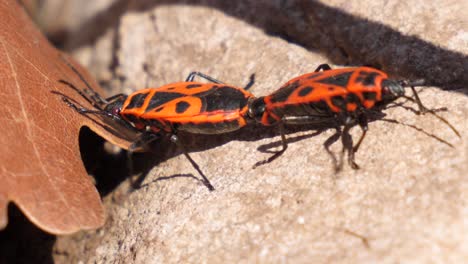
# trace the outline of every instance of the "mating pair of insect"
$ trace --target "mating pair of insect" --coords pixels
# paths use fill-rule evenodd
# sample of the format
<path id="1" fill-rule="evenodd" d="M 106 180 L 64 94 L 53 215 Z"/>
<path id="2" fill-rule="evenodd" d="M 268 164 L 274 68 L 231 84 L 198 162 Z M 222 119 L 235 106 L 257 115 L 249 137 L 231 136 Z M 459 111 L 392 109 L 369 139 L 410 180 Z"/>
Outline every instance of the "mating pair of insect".
<path id="1" fill-rule="evenodd" d="M 106 99 L 90 89 L 79 93 L 94 106 L 94 110 L 76 105 L 64 95 L 63 100 L 80 114 L 90 114 L 107 116 L 142 134 L 130 147 L 129 151 L 139 149 L 164 134 L 169 135 L 171 140 L 179 146 L 184 154 L 201 176 L 205 185 L 211 190 L 215 190 L 210 182 L 187 152 L 177 136 L 178 131 L 200 134 L 219 134 L 238 130 L 251 122 L 267 126 L 278 126 L 281 136 L 282 148 L 267 159 L 256 163 L 254 167 L 271 162 L 282 154 L 288 146 L 284 130 L 284 124 L 326 124 L 337 129 L 337 135 L 341 136 L 343 144 L 342 158 L 345 152 L 345 144 L 349 145 L 347 159 L 352 168 L 358 169 L 354 156 L 366 135 L 370 113 L 382 110 L 390 103 L 402 97 L 417 104 L 421 113 L 431 113 L 444 122 L 459 136 L 458 131 L 444 119 L 422 105 L 414 86 L 423 85 L 422 81 L 409 82 L 389 79 L 386 73 L 370 67 L 360 67 L 333 69 L 327 64 L 322 64 L 313 72 L 302 75 L 291 80 L 269 95 L 260 97 L 256 97 L 245 89 L 225 84 L 207 75 L 197 72 L 191 73 L 184 82 L 173 83 L 157 88 L 150 88 L 137 91 L 129 95 L 119 94 Z M 362 134 L 354 146 L 348 130 L 357 125 L 362 129 Z M 414 97 L 405 96 L 405 87 L 410 87 Z M 209 83 L 193 81 L 196 76 L 206 79 Z"/>

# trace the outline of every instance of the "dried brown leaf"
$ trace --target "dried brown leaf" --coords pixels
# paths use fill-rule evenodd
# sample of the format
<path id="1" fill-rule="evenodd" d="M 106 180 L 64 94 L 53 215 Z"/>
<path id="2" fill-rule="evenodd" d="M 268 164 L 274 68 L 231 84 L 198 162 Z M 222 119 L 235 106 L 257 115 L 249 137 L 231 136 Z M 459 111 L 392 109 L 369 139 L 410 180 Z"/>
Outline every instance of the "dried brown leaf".
<path id="1" fill-rule="evenodd" d="M 2 125 L 0 136 L 0 230 L 7 225 L 7 204 L 12 200 L 32 222 L 47 232 L 58 234 L 67 234 L 83 229 L 97 228 L 104 223 L 104 211 L 98 194 L 82 163 L 79 149 L 78 134 L 81 127 L 86 125 L 115 144 L 125 147 L 129 142 L 115 137 L 92 120 L 75 112 L 64 103 L 61 96 L 52 91 L 68 95 L 85 106 L 86 102 L 71 89 L 58 81 L 65 80 L 79 87 L 85 86 L 77 74 L 69 66 L 60 52 L 53 48 L 35 27 L 16 1 L 0 1 L 0 68 L 0 81 L 2 105 L 0 109 L 0 117 Z"/>

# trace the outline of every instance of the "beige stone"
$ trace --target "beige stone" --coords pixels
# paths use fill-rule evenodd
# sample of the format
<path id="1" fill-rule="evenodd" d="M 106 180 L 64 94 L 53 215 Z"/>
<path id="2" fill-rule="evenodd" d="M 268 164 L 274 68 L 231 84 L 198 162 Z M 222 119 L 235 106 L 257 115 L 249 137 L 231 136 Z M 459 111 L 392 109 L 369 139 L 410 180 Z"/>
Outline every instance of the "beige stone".
<path id="1" fill-rule="evenodd" d="M 132 0 L 115 25 L 109 26 L 93 42 L 73 48 L 75 56 L 115 92 L 130 92 L 145 87 L 154 87 L 184 79 L 189 72 L 197 70 L 237 86 L 244 86 L 255 72 L 256 82 L 251 91 L 258 96 L 268 94 L 293 77 L 313 70 L 321 63 L 373 64 L 403 78 L 425 78 L 433 82 L 439 80 L 439 86 L 421 89 L 421 98 L 428 107 L 447 107 L 449 111 L 439 113 L 461 132 L 462 138 L 457 138 L 445 124 L 431 115 L 418 116 L 402 108 L 392 108 L 385 111 L 387 117 L 403 123 L 371 122 L 369 133 L 356 157 L 362 169 L 354 171 L 346 163 L 343 171 L 335 175 L 331 159 L 322 145 L 335 132 L 329 129 L 314 136 L 315 131 L 290 128 L 288 138 L 307 137 L 290 143 L 286 153 L 270 164 L 252 170 L 252 164 L 271 155 L 257 150 L 262 145 L 280 142 L 279 136 L 267 130 L 244 129 L 236 133 L 213 137 L 188 135 L 185 139 L 195 151 L 190 153 L 217 189 L 212 193 L 192 178 L 180 177 L 156 182 L 159 177 L 190 173 L 199 176 L 182 154 L 155 165 L 145 180 L 147 187 L 129 194 L 127 181 L 104 199 L 108 215 L 107 223 L 101 230 L 58 238 L 56 249 L 67 254 L 54 256 L 58 262 L 139 263 L 222 263 L 283 262 L 306 263 L 383 263 L 410 262 L 461 263 L 468 258 L 468 155 L 467 38 L 466 1 L 449 1 L 441 6 L 439 1 L 410 2 L 364 1 L 271 1 L 175 1 L 170 4 L 140 4 Z M 453 144 L 453 148 L 426 134 L 432 134 Z M 337 155 L 341 149 L 340 140 L 331 147 Z M 356 139 L 362 133 L 355 127 L 351 132 Z M 455 91 L 442 91 L 440 86 L 459 89 Z M 161 148 L 170 156 L 174 149 Z M 419 131 L 404 124 L 414 125 L 425 132 Z M 295 43 L 286 41 L 279 36 L 286 36 Z M 266 34 L 264 28 L 277 34 Z M 73 35 L 72 39 L 88 36 Z"/>

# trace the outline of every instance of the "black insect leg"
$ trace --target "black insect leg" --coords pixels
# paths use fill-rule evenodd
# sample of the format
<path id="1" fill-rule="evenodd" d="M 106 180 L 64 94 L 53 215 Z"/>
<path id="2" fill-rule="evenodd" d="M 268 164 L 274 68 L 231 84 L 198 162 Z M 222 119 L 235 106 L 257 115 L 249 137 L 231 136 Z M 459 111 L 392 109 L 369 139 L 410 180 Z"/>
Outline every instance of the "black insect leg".
<path id="1" fill-rule="evenodd" d="M 279 122 L 278 127 L 280 132 L 282 144 L 282 149 L 273 154 L 272 156 L 267 159 L 258 162 L 254 164 L 253 169 L 254 169 L 259 166 L 269 163 L 276 159 L 283 154 L 286 150 L 288 146 L 284 130 L 284 126 L 283 122 Z"/>
<path id="2" fill-rule="evenodd" d="M 198 72 L 192 72 L 187 76 L 186 81 L 187 82 L 192 82 L 194 80 L 195 76 L 198 76 L 207 80 L 214 83 L 222 84 L 224 83 L 214 78 L 202 73 Z"/>
<path id="3" fill-rule="evenodd" d="M 98 104 L 102 105 L 107 103 L 107 101 L 96 92 L 90 85 L 84 77 L 68 60 L 65 56 L 60 56 L 67 65 L 80 79 L 86 86 L 87 87 L 86 91 L 90 93 L 91 93 L 92 102 L 93 101 L 97 104 Z M 80 91 L 75 87 L 69 83 L 61 80 L 64 83 L 69 85 L 83 97 L 87 100 L 89 101 L 89 98 L 88 98 Z M 96 108 L 100 109 L 102 108 L 98 107 Z M 93 105 L 94 107 L 94 103 L 92 103 Z"/>
<path id="4" fill-rule="evenodd" d="M 70 107 L 76 111 L 81 114 L 93 114 L 105 116 L 109 117 L 116 120 L 120 123 L 131 129 L 135 129 L 136 128 L 132 127 L 124 120 L 118 115 L 116 115 L 110 112 L 102 110 L 95 110 L 89 109 L 79 106 L 78 106 L 72 102 L 71 101 L 68 97 L 62 96 L 62 100 Z"/>
<path id="5" fill-rule="evenodd" d="M 355 162 L 355 154 L 353 145 L 353 141 L 352 137 L 349 132 L 354 125 L 355 125 L 354 121 L 347 121 L 345 124 L 342 135 L 342 143 L 343 147 L 341 155 L 340 170 L 343 163 L 343 158 L 346 150 L 348 153 L 348 164 L 354 169 L 359 169 L 359 167 Z"/>
<path id="6" fill-rule="evenodd" d="M 112 96 L 105 99 L 108 102 L 106 103 L 111 103 L 112 101 L 121 100 L 122 98 L 126 98 L 127 96 L 126 94 L 122 93 L 118 94 Z"/>
<path id="7" fill-rule="evenodd" d="M 244 90 L 248 90 L 254 85 L 255 81 L 255 74 L 252 74 L 249 79 L 249 81 L 245 87 L 244 86 Z"/>
<path id="8" fill-rule="evenodd" d="M 71 83 L 65 80 L 59 80 L 59 82 L 68 86 L 71 88 L 76 92 L 89 103 L 94 107 L 100 110 L 104 110 L 103 109 L 104 104 L 105 106 L 104 99 L 97 99 L 97 98 L 92 96 L 90 97 L 81 90 L 76 87 Z"/>
<path id="9" fill-rule="evenodd" d="M 106 116 L 113 118 L 121 118 L 119 117 L 118 117 L 109 112 L 102 110 L 94 110 L 85 108 L 77 105 L 72 102 L 68 97 L 62 96 L 62 100 L 70 107 L 76 111 L 81 114 L 94 114 Z"/>
<path id="10" fill-rule="evenodd" d="M 362 134 L 357 144 L 353 147 L 352 152 L 356 153 L 358 150 L 365 137 L 368 130 L 368 123 L 367 116 L 363 113 L 359 115 L 358 119 L 358 123 L 360 127 L 362 130 Z"/>
<path id="11" fill-rule="evenodd" d="M 338 163 L 338 161 L 336 157 L 330 149 L 330 146 L 334 143 L 342 136 L 342 132 L 339 126 L 337 128 L 336 126 L 336 130 L 335 134 L 334 134 L 325 141 L 323 145 L 326 151 L 332 159 L 335 172 L 339 172 L 340 171 L 342 167 L 340 163 Z"/>
<path id="12" fill-rule="evenodd" d="M 449 126 L 452 131 L 461 139 L 461 135 L 457 129 L 445 119 L 442 117 L 436 114 L 436 110 L 447 110 L 446 108 L 440 109 L 433 110 L 428 108 L 423 105 L 416 90 L 415 90 L 414 86 L 410 86 L 411 89 L 414 95 L 414 99 L 410 97 L 404 96 L 403 97 L 417 104 L 419 109 L 419 113 L 423 114 L 428 113 L 432 114 L 434 116 L 438 119 L 440 120 L 448 126 Z"/>
<path id="13" fill-rule="evenodd" d="M 330 68 L 329 64 L 322 64 L 318 66 L 314 72 L 319 72 L 320 70 L 327 71 L 327 70 L 331 70 L 331 66 Z"/>
<path id="14" fill-rule="evenodd" d="M 419 112 L 423 114 L 427 112 L 428 112 L 432 111 L 430 110 L 422 104 L 422 101 L 421 101 L 417 92 L 414 87 L 415 86 L 412 86 L 410 87 L 413 93 L 414 97 L 414 103 L 415 101 L 418 106 L 419 110 Z"/>
<path id="15" fill-rule="evenodd" d="M 341 160 L 343 160 L 345 150 L 348 151 L 348 164 L 354 169 L 359 169 L 359 167 L 355 161 L 355 154 L 358 150 L 364 139 L 367 133 L 368 129 L 368 123 L 367 116 L 365 112 L 361 112 L 356 116 L 349 116 L 345 119 L 344 123 L 344 127 L 342 135 L 342 141 L 343 147 L 341 156 Z M 361 137 L 359 139 L 356 145 L 353 145 L 353 141 L 352 137 L 349 132 L 354 125 L 358 124 L 362 131 Z M 340 165 L 342 167 L 342 161 Z"/>
<path id="16" fill-rule="evenodd" d="M 108 117 L 114 120 L 126 128 L 135 132 L 139 131 L 129 123 L 123 119 L 122 118 L 122 117 L 118 115 L 114 115 L 113 113 L 107 111 L 101 110 L 95 110 L 89 109 L 79 106 L 78 105 L 74 100 L 63 94 L 55 91 L 52 91 L 52 93 L 57 94 L 62 96 L 62 100 L 70 107 L 80 114 L 84 115 L 88 114 L 92 114 L 104 116 Z M 74 101 L 75 103 L 71 102 Z"/>
<path id="17" fill-rule="evenodd" d="M 132 156 L 135 151 L 142 149 L 146 149 L 149 145 L 152 142 L 160 138 L 160 134 L 156 134 L 151 132 L 144 132 L 131 144 L 127 150 L 127 166 L 129 173 L 131 187 L 135 190 L 140 188 L 141 184 L 144 179 L 144 175 L 138 176 L 136 180 L 134 179 L 133 175 L 134 171 L 133 160 Z"/>
<path id="18" fill-rule="evenodd" d="M 74 90 L 89 103 L 94 107 L 100 111 L 92 110 L 83 111 L 84 108 L 80 108 L 75 106 L 71 106 L 73 105 L 70 100 L 66 99 L 64 99 L 67 105 L 68 105 L 76 110 L 81 113 L 91 113 L 90 111 L 97 111 L 92 113 L 100 112 L 105 112 L 103 107 L 107 104 L 111 103 L 112 101 L 119 100 L 128 96 L 122 93 L 118 94 L 117 94 L 105 99 L 100 96 L 100 95 L 93 91 L 92 91 L 91 95 L 90 99 L 85 93 L 86 91 L 90 91 L 92 90 L 85 90 L 85 92 L 82 91 L 77 88 L 72 84 L 67 81 L 63 80 L 59 80 L 59 82 L 64 84 L 70 87 Z"/>
<path id="19" fill-rule="evenodd" d="M 332 159 L 333 160 L 334 168 L 336 172 L 340 171 L 342 166 L 338 162 L 336 157 L 330 149 L 330 146 L 338 140 L 342 134 L 341 127 L 340 129 L 341 122 L 337 122 L 337 116 L 323 117 L 319 118 L 315 116 L 297 116 L 295 117 L 283 117 L 283 123 L 297 125 L 314 124 L 322 126 L 323 125 L 329 127 L 333 127 L 336 129 L 336 133 L 330 137 L 325 141 L 323 145 L 325 149 Z"/>
<path id="20" fill-rule="evenodd" d="M 214 189 L 214 188 L 208 179 L 201 170 L 198 165 L 190 156 L 185 149 L 184 145 L 182 144 L 177 136 L 178 135 L 173 134 L 170 139 L 173 142 L 180 148 L 184 155 L 189 161 L 191 164 L 197 171 L 201 176 L 203 180 L 204 185 L 211 191 L 215 190 Z"/>
<path id="21" fill-rule="evenodd" d="M 191 82 L 194 80 L 195 76 L 198 76 L 203 78 L 211 82 L 220 84 L 224 84 L 224 82 L 222 82 L 214 78 L 202 73 L 198 72 L 191 72 L 186 79 L 186 82 Z M 249 81 L 245 87 L 244 86 L 244 90 L 247 90 L 251 88 L 255 82 L 255 74 L 252 74 L 249 79 Z"/>
<path id="22" fill-rule="evenodd" d="M 450 127 L 453 132 L 460 138 L 461 138 L 461 136 L 457 129 L 445 119 L 440 116 L 436 114 L 434 110 L 429 109 L 422 104 L 422 102 L 419 97 L 418 94 L 415 89 L 414 86 L 411 86 L 411 88 L 415 98 L 415 100 L 418 105 L 420 112 L 424 114 L 425 113 L 430 113 L 443 122 Z"/>

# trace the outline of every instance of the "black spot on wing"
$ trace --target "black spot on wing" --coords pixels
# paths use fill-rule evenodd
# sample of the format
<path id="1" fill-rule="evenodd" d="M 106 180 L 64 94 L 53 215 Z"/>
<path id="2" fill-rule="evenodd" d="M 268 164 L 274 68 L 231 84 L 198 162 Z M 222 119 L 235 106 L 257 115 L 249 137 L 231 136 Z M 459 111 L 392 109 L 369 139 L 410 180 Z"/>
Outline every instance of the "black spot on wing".
<path id="1" fill-rule="evenodd" d="M 356 79 L 356 82 L 361 83 L 365 86 L 374 86 L 376 78 L 379 74 L 375 72 L 361 71 Z"/>
<path id="2" fill-rule="evenodd" d="M 360 99 L 357 95 L 353 93 L 349 93 L 346 97 L 346 103 L 351 103 L 359 105 L 357 106 L 361 105 L 361 103 Z"/>
<path id="3" fill-rule="evenodd" d="M 313 87 L 309 86 L 305 86 L 307 87 L 303 87 L 298 93 L 299 96 L 302 97 L 306 96 L 312 92 L 313 91 Z"/>
<path id="4" fill-rule="evenodd" d="M 333 104 L 334 105 L 340 109 L 343 110 L 347 109 L 346 108 L 346 103 L 345 99 L 341 96 L 333 96 L 331 99 L 331 101 Z"/>
<path id="5" fill-rule="evenodd" d="M 211 112 L 219 110 L 224 110 L 228 111 L 241 109 L 246 106 L 248 99 L 243 92 L 236 88 L 228 86 L 222 86 L 220 87 L 216 86 L 216 89 L 211 89 L 205 92 L 200 93 L 195 95 L 202 99 L 202 109 L 207 112 Z"/>
<path id="6" fill-rule="evenodd" d="M 184 94 L 172 92 L 156 92 L 151 99 L 145 112 L 149 112 L 158 107 L 172 100 L 182 97 L 187 96 Z"/>
<path id="7" fill-rule="evenodd" d="M 376 92 L 363 92 L 363 96 L 365 100 L 375 101 L 377 97 L 377 96 Z"/>
<path id="8" fill-rule="evenodd" d="M 319 80 L 317 80 L 317 82 L 326 84 L 330 84 L 338 86 L 346 87 L 353 72 L 346 72 L 344 73 L 338 74 L 330 77 Z"/>
<path id="9" fill-rule="evenodd" d="M 290 96 L 299 86 L 300 85 L 298 80 L 286 86 L 284 86 L 275 92 L 270 96 L 270 99 L 272 103 L 279 103 L 287 101 Z"/>
<path id="10" fill-rule="evenodd" d="M 189 89 L 201 87 L 203 85 L 201 84 L 190 84 L 185 87 L 185 88 Z"/>
<path id="11" fill-rule="evenodd" d="M 181 102 L 176 103 L 176 110 L 175 108 L 176 113 L 180 114 L 185 112 L 190 106 L 190 104 L 188 102 L 184 101 L 179 101 Z"/>
<path id="12" fill-rule="evenodd" d="M 125 109 L 128 109 L 139 108 L 143 105 L 145 100 L 148 95 L 148 93 L 137 93 L 139 94 L 131 95 L 129 96 L 130 102 L 126 107 Z"/>

